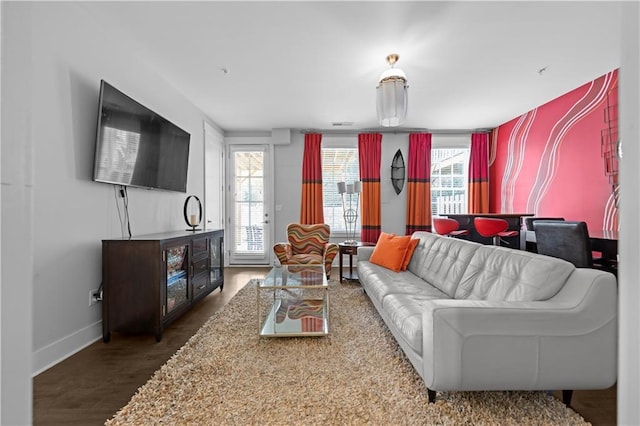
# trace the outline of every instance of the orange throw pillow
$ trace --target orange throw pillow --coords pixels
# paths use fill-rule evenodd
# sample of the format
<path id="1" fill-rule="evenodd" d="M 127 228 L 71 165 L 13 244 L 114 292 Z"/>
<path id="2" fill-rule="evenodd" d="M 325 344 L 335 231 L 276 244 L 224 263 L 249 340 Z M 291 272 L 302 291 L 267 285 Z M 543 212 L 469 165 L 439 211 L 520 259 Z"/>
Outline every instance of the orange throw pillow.
<path id="1" fill-rule="evenodd" d="M 412 236 L 397 236 L 393 234 L 389 234 L 382 232 L 374 249 L 370 259 L 371 263 L 378 265 L 397 272 L 401 270 L 406 250 Z"/>
<path id="2" fill-rule="evenodd" d="M 409 243 L 405 252 L 401 268 L 402 272 L 406 270 L 414 252 L 420 240 L 418 239 L 411 239 Z"/>

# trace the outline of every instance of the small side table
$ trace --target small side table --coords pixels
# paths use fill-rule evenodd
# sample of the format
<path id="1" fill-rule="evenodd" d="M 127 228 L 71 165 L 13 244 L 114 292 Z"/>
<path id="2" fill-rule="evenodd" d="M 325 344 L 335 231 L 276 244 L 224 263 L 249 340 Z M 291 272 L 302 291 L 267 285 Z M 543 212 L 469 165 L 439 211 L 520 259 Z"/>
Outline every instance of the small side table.
<path id="1" fill-rule="evenodd" d="M 346 279 L 347 280 L 358 280 L 359 278 L 357 272 L 353 267 L 353 256 L 357 255 L 357 251 L 359 247 L 368 246 L 375 246 L 375 243 L 362 242 L 358 242 L 354 244 L 339 243 L 339 264 L 340 282 L 342 282 Z M 349 268 L 348 272 L 343 272 L 343 255 L 349 255 Z"/>

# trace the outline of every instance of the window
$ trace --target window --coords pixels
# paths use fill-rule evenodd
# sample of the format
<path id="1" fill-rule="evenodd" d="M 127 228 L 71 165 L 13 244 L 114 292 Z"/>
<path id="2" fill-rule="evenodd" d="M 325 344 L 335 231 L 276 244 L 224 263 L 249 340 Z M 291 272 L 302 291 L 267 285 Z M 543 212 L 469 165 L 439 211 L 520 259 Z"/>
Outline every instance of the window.
<path id="1" fill-rule="evenodd" d="M 467 192 L 469 153 L 469 148 L 433 148 L 431 155 L 431 162 L 432 166 L 431 175 L 431 192 L 432 214 L 433 216 L 467 212 Z"/>
<path id="2" fill-rule="evenodd" d="M 346 233 L 346 229 L 343 214 L 342 198 L 337 189 L 337 182 L 343 182 L 350 183 L 359 180 L 359 169 L 358 152 L 357 148 L 351 147 L 322 147 L 322 168 L 323 190 L 324 216 L 325 223 L 329 224 L 332 235 Z M 351 198 L 352 206 L 358 213 L 358 218 L 356 224 L 356 234 L 360 233 L 359 195 Z M 348 209 L 349 195 L 344 194 L 344 199 Z"/>

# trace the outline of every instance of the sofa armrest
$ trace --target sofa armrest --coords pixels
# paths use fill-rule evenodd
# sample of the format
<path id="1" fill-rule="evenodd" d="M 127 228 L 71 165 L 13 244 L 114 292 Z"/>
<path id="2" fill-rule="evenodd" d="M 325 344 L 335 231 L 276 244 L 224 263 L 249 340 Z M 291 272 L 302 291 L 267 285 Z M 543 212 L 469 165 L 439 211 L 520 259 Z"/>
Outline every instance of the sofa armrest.
<path id="1" fill-rule="evenodd" d="M 423 378 L 428 388 L 433 390 L 570 389 L 595 389 L 609 387 L 615 383 L 617 374 L 617 290 L 614 275 L 592 270 L 577 269 L 557 295 L 547 301 L 525 302 L 465 300 L 432 300 L 424 302 L 423 323 Z"/>
<path id="2" fill-rule="evenodd" d="M 370 258 L 372 254 L 375 247 L 373 246 L 361 246 L 363 247 L 358 247 L 357 254 L 357 260 L 360 261 L 368 261 Z"/>
<path id="3" fill-rule="evenodd" d="M 325 263 L 332 263 L 335 257 L 338 253 L 339 252 L 339 248 L 338 244 L 332 243 L 326 243 L 324 247 L 324 255 Z"/>
<path id="4" fill-rule="evenodd" d="M 273 247 L 274 252 L 277 258 L 281 265 L 287 264 L 292 255 L 292 249 L 290 244 L 286 242 L 281 242 L 279 243 L 275 243 Z"/>

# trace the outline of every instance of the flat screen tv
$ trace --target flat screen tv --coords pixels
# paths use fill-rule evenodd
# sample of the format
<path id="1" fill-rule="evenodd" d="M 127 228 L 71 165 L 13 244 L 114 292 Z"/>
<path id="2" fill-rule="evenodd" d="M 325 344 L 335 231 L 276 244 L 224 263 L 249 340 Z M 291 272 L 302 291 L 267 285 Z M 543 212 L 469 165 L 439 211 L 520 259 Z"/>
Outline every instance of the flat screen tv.
<path id="1" fill-rule="evenodd" d="M 100 89 L 97 134 L 95 149 L 94 172 L 93 180 L 98 182 L 152 189 L 186 192 L 190 138 L 190 134 L 118 90 L 102 79 Z"/>

